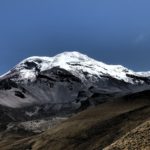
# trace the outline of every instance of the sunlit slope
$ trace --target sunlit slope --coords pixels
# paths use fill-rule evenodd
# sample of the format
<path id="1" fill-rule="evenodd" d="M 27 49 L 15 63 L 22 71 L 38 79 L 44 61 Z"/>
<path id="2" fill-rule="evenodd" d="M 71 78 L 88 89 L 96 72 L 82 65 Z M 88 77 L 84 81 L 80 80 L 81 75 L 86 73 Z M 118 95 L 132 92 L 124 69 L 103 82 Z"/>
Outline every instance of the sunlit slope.
<path id="1" fill-rule="evenodd" d="M 134 149 L 149 150 L 150 148 L 150 120 L 145 122 L 144 123 L 136 128 L 130 132 L 129 132 L 124 136 L 122 138 L 118 140 L 110 146 L 108 146 L 108 147 L 104 149 L 107 150 L 121 150 Z"/>

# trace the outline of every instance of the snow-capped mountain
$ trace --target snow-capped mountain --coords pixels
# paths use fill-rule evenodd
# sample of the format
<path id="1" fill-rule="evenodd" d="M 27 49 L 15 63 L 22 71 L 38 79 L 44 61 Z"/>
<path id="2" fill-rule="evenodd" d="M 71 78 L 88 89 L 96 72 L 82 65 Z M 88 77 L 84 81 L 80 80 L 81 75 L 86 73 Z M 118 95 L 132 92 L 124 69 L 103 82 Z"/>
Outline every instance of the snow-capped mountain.
<path id="1" fill-rule="evenodd" d="M 150 88 L 150 73 L 137 73 L 124 67 L 120 65 L 108 65 L 101 62 L 95 60 L 85 55 L 78 52 L 65 52 L 52 57 L 36 57 L 36 56 L 25 59 L 8 72 L 0 77 L 0 105 L 12 109 L 17 108 L 15 109 L 29 108 L 24 111 L 27 116 L 32 116 L 36 115 L 40 111 L 45 111 L 50 113 L 72 111 L 81 108 L 81 106 L 93 105 L 105 101 L 108 99 L 118 96 L 145 90 Z"/>

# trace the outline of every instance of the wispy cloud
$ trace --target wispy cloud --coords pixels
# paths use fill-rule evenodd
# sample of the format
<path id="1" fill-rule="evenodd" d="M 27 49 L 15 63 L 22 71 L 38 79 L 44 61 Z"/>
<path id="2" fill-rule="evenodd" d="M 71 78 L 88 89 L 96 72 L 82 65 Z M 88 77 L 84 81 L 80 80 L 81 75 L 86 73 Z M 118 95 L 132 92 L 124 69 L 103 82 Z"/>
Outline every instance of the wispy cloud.
<path id="1" fill-rule="evenodd" d="M 137 44 L 143 42 L 145 39 L 146 41 L 146 35 L 144 34 L 140 34 L 135 38 L 134 43 Z"/>

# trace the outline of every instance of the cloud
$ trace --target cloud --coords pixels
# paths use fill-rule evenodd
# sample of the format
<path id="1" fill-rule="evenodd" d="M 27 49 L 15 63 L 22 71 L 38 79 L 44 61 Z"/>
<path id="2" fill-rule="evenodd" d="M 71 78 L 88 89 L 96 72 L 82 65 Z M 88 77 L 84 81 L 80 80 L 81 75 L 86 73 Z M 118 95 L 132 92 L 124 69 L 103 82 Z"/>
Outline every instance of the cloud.
<path id="1" fill-rule="evenodd" d="M 139 34 L 135 39 L 134 43 L 137 44 L 143 42 L 146 38 L 147 37 L 143 34 Z"/>

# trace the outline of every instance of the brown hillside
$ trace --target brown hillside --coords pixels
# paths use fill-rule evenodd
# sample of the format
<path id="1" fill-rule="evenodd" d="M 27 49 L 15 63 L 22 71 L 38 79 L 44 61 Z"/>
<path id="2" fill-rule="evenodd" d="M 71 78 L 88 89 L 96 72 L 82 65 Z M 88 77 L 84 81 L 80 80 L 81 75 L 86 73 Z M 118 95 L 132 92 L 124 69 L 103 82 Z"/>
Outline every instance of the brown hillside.
<path id="1" fill-rule="evenodd" d="M 150 121 L 147 121 L 141 125 L 125 135 L 125 136 L 120 139 L 114 143 L 110 146 L 109 146 L 103 150 L 123 150 L 132 149 L 139 150 L 137 149 L 146 150 L 150 150 Z"/>
<path id="2" fill-rule="evenodd" d="M 118 140 L 141 124 L 150 119 L 149 115 L 150 113 L 150 100 L 146 97 L 142 98 L 132 97 L 133 98 L 128 97 L 128 98 L 121 99 L 114 101 L 102 104 L 96 107 L 90 108 L 78 114 L 57 126 L 41 134 L 30 137 L 22 138 L 24 137 L 17 137 L 14 141 L 14 135 L 9 133 L 9 137 L 3 137 L 0 142 L 0 149 L 5 150 L 85 150 L 83 149 L 90 150 L 99 150 L 103 149 Z"/>

